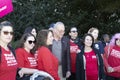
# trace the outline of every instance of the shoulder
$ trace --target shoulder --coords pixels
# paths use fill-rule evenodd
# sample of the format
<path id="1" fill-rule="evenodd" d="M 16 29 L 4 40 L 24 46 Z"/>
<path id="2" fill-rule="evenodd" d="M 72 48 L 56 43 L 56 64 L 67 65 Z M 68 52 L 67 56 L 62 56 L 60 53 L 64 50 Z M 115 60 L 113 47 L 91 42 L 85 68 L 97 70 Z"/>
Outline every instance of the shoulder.
<path id="1" fill-rule="evenodd" d="M 23 48 L 18 48 L 14 51 L 19 52 L 20 52 L 24 50 Z"/>
<path id="2" fill-rule="evenodd" d="M 42 46 L 37 49 L 39 50 L 49 50 L 47 47 L 43 46 Z"/>
<path id="3" fill-rule="evenodd" d="M 107 47 L 106 45 L 104 49 L 106 50 L 111 49 L 115 46 L 111 45 L 107 45 Z"/>
<path id="4" fill-rule="evenodd" d="M 68 40 L 70 39 L 66 36 L 64 36 L 63 35 L 62 40 Z"/>
<path id="5" fill-rule="evenodd" d="M 38 49 L 38 53 L 43 53 L 41 52 L 47 53 L 51 52 L 50 51 L 48 47 L 42 46 L 39 48 Z"/>

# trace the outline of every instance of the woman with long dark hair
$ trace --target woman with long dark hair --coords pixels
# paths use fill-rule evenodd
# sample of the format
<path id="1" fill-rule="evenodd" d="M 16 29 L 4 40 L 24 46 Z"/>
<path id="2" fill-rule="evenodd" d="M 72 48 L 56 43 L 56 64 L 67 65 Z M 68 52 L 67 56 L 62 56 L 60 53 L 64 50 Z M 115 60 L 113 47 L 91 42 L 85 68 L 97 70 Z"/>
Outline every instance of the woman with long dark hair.
<path id="1" fill-rule="evenodd" d="M 41 70 L 42 70 L 49 73 L 55 80 L 60 80 L 59 76 L 58 75 L 58 60 L 52 53 L 48 47 L 49 47 L 50 44 L 51 46 L 53 39 L 53 35 L 51 31 L 47 30 L 42 30 L 38 32 L 37 39 L 36 47 L 38 56 L 37 60 L 38 58 L 38 69 Z"/>
<path id="2" fill-rule="evenodd" d="M 104 80 L 104 76 L 103 63 L 101 55 L 100 55 L 98 50 L 93 46 L 94 40 L 93 36 L 90 34 L 86 34 L 85 36 L 84 34 L 83 41 L 83 47 L 81 47 L 81 52 L 77 54 L 76 63 L 76 80 Z"/>

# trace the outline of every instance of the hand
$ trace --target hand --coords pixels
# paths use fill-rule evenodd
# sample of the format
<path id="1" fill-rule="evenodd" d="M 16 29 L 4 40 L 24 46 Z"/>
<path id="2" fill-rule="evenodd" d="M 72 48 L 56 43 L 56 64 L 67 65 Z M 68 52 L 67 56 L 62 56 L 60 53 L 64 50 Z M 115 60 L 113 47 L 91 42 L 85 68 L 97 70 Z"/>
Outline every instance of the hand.
<path id="1" fill-rule="evenodd" d="M 108 73 L 114 72 L 114 69 L 112 67 L 108 67 L 107 70 Z"/>
<path id="2" fill-rule="evenodd" d="M 70 77 L 71 73 L 70 71 L 67 71 L 66 76 L 66 78 Z"/>
<path id="3" fill-rule="evenodd" d="M 78 48 L 77 53 L 80 53 L 82 51 L 79 49 Z"/>
<path id="4" fill-rule="evenodd" d="M 21 70 L 20 69 L 18 73 L 20 77 L 23 77 L 24 74 L 22 69 Z"/>

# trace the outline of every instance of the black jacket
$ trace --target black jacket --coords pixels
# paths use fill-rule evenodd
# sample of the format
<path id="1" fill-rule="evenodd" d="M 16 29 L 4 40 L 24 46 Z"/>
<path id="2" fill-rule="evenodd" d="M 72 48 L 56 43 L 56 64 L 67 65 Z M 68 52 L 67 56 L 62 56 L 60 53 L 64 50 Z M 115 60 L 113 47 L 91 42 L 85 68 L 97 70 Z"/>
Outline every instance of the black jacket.
<path id="1" fill-rule="evenodd" d="M 66 72 L 71 70 L 70 65 L 70 48 L 69 39 L 68 38 L 64 36 L 61 40 L 62 46 L 62 67 L 63 77 L 66 77 Z"/>
<path id="2" fill-rule="evenodd" d="M 81 50 L 81 52 L 77 54 L 76 63 L 76 80 L 86 80 L 85 66 L 84 58 L 85 60 L 84 51 L 84 47 L 82 47 Z M 98 65 L 99 73 L 98 78 L 99 76 L 99 80 L 104 80 L 105 75 L 104 77 L 103 61 L 102 58 L 98 50 L 94 48 L 93 49 L 95 52 L 96 56 L 98 60 Z"/>

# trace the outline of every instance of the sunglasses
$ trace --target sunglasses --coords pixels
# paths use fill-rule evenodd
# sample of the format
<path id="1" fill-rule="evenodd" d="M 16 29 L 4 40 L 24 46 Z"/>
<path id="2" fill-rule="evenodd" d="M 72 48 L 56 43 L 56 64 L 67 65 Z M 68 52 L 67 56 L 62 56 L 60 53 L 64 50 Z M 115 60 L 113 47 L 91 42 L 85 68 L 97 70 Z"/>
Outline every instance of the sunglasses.
<path id="1" fill-rule="evenodd" d="M 70 31 L 74 33 L 78 31 Z"/>
<path id="2" fill-rule="evenodd" d="M 4 35 L 9 35 L 7 34 L 13 35 L 14 33 L 13 32 L 3 31 Z"/>
<path id="3" fill-rule="evenodd" d="M 34 43 L 35 45 L 36 41 L 29 40 L 28 43 L 30 44 Z"/>

